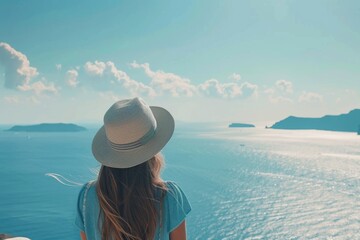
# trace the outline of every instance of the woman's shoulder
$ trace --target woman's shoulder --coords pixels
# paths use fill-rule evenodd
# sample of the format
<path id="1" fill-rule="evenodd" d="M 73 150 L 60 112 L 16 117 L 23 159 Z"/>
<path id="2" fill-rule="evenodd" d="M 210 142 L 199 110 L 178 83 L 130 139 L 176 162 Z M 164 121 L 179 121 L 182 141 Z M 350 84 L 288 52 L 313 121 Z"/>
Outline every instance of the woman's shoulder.
<path id="1" fill-rule="evenodd" d="M 94 202 L 97 199 L 93 196 L 96 194 L 96 185 L 95 181 L 90 181 L 84 184 L 83 184 L 79 192 L 77 202 L 77 213 L 75 223 L 82 231 L 85 231 L 85 214 L 91 212 L 95 205 Z"/>
<path id="2" fill-rule="evenodd" d="M 95 192 L 96 190 L 96 181 L 94 180 L 87 182 L 84 184 L 82 186 L 79 192 L 78 197 L 79 201 L 83 201 L 81 200 L 85 197 L 83 196 L 86 195 L 90 193 L 91 192 Z"/>
<path id="3" fill-rule="evenodd" d="M 181 188 L 176 182 L 172 181 L 164 181 L 165 187 L 166 187 L 166 191 L 171 194 L 177 194 L 182 192 L 182 189 Z"/>
<path id="4" fill-rule="evenodd" d="M 91 180 L 87 182 L 82 185 L 80 192 L 83 192 L 90 189 L 95 188 L 96 184 L 96 180 Z"/>
<path id="5" fill-rule="evenodd" d="M 166 189 L 167 187 L 165 198 L 165 203 L 167 214 L 166 212 L 167 218 L 167 228 L 168 232 L 170 232 L 174 230 L 177 226 L 182 223 L 185 218 L 191 210 L 191 206 L 184 192 L 176 182 L 170 181 L 166 181 L 165 183 Z"/>
<path id="6" fill-rule="evenodd" d="M 166 198 L 167 198 L 169 202 L 175 202 L 180 205 L 189 205 L 189 203 L 187 197 L 185 193 L 182 189 L 176 182 L 172 181 L 165 181 L 166 191 Z"/>

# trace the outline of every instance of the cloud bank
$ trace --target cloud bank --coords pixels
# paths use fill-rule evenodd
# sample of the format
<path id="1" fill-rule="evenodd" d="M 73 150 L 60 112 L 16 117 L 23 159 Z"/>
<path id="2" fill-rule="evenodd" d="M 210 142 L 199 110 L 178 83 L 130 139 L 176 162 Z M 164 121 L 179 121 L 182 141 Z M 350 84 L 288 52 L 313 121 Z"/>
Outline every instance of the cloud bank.
<path id="1" fill-rule="evenodd" d="M 292 82 L 285 80 L 279 80 L 277 81 L 276 82 L 276 87 L 282 91 L 286 93 L 293 93 L 293 87 Z"/>
<path id="2" fill-rule="evenodd" d="M 258 92 L 257 93 L 258 86 L 247 82 L 242 83 L 236 82 L 222 83 L 216 79 L 210 79 L 200 84 L 196 85 L 194 84 L 187 78 L 182 77 L 176 74 L 167 72 L 160 70 L 155 71 L 150 68 L 150 64 L 146 63 L 140 64 L 135 61 L 129 65 L 136 69 L 143 69 L 144 73 L 151 79 L 150 86 L 154 88 L 159 95 L 169 94 L 174 97 L 183 96 L 191 97 L 194 96 L 206 96 L 210 97 L 233 98 L 238 98 L 240 97 L 245 98 L 253 96 L 257 96 Z M 236 81 L 240 80 L 240 74 L 234 74 L 230 76 Z"/>
<path id="3" fill-rule="evenodd" d="M 74 70 L 68 70 L 67 73 L 67 85 L 73 88 L 77 87 L 77 86 L 79 83 L 79 81 L 77 81 L 77 78 L 79 74 L 78 75 L 78 71 Z"/>
<path id="4" fill-rule="evenodd" d="M 0 41 L 0 63 L 5 69 L 4 87 L 8 89 L 19 90 L 25 92 L 30 91 L 38 95 L 44 92 L 51 93 L 57 93 L 58 90 L 53 83 L 46 84 L 46 79 L 44 78 L 38 81 L 34 82 L 32 81 L 35 77 L 39 75 L 37 68 L 30 66 L 30 62 L 26 56 L 26 55 L 16 50 L 8 44 Z"/>
<path id="5" fill-rule="evenodd" d="M 81 83 L 81 90 L 92 88 L 102 99 L 109 95 L 111 99 L 117 99 L 127 96 L 135 96 L 158 97 L 166 96 L 175 97 L 200 97 L 226 99 L 238 99 L 257 98 L 259 93 L 266 94 L 268 102 L 275 103 L 293 103 L 296 99 L 292 82 L 287 80 L 277 80 L 272 87 L 265 89 L 265 85 L 259 92 L 260 87 L 256 84 L 245 81 L 241 81 L 241 75 L 238 73 L 233 73 L 227 77 L 225 82 L 212 78 L 196 84 L 187 78 L 174 73 L 161 70 L 155 70 L 151 68 L 149 63 L 140 63 L 133 61 L 130 65 L 131 69 L 137 69 L 142 70 L 148 80 L 146 81 L 139 81 L 130 77 L 128 73 L 120 69 L 111 61 L 88 61 L 81 67 L 74 67 L 66 71 L 64 78 L 59 84 L 69 88 L 78 89 Z M 4 77 L 4 88 L 15 90 L 22 92 L 30 92 L 37 96 L 43 93 L 59 93 L 63 88 L 54 84 L 41 77 L 37 69 L 31 65 L 27 56 L 6 43 L 0 41 L 0 63 L 4 68 L 5 72 Z M 297 101 L 301 103 L 306 102 L 322 102 L 323 96 L 317 93 L 304 91 L 297 94 Z M 9 103 L 18 103 L 19 99 L 12 95 L 3 99 Z M 60 74 L 63 67 L 61 64 L 53 64 Z"/>
<path id="6" fill-rule="evenodd" d="M 183 95 L 190 97 L 195 95 L 198 89 L 193 85 L 192 85 L 190 80 L 182 77 L 173 73 L 165 72 L 161 70 L 153 71 L 150 67 L 149 63 L 139 64 L 135 61 L 129 65 L 134 68 L 142 68 L 147 76 L 151 79 L 150 86 L 155 89 L 158 94 L 161 95 L 169 93 L 172 96 L 177 97 Z"/>
<path id="7" fill-rule="evenodd" d="M 94 77 L 95 85 L 100 86 L 105 90 L 113 90 L 117 93 L 121 93 L 125 94 L 128 93 L 133 96 L 139 95 L 143 95 L 153 97 L 157 95 L 154 90 L 154 89 L 149 86 L 137 81 L 132 79 L 127 73 L 117 68 L 113 62 L 110 61 L 106 62 L 97 61 L 93 62 L 85 62 L 84 69 L 87 74 Z"/>
<path id="8" fill-rule="evenodd" d="M 201 93 L 207 96 L 212 96 L 224 98 L 246 98 L 254 96 L 256 97 L 258 94 L 258 87 L 257 85 L 246 82 L 240 84 L 236 83 L 222 83 L 220 82 L 216 79 L 210 79 L 199 85 L 198 88 L 200 92 Z"/>
<path id="9" fill-rule="evenodd" d="M 5 70 L 5 77 L 4 88 L 15 89 L 21 86 L 29 84 L 30 80 L 34 77 L 38 75 L 38 72 L 36 68 L 31 66 L 29 61 L 27 57 L 22 53 L 18 51 L 13 48 L 8 44 L 0 41 L 0 64 L 4 66 Z"/>
<path id="10" fill-rule="evenodd" d="M 132 69 L 141 69 L 150 80 L 149 82 L 142 82 L 132 79 L 125 71 L 121 70 L 111 61 L 89 61 L 84 64 L 82 68 L 73 68 L 66 71 L 64 86 L 76 89 L 80 83 L 83 88 L 92 87 L 95 91 L 105 93 L 113 92 L 113 98 L 122 95 L 157 97 L 165 96 L 178 97 L 193 97 L 195 96 L 228 99 L 242 99 L 258 96 L 258 85 L 247 82 L 240 82 L 241 78 L 240 74 L 234 73 L 227 77 L 232 81 L 222 82 L 216 79 L 210 79 L 198 84 L 194 84 L 190 79 L 181 76 L 177 74 L 160 70 L 153 70 L 148 63 L 138 63 L 135 61 L 130 64 Z M 7 43 L 0 43 L 0 64 L 5 67 L 5 80 L 4 87 L 10 89 L 26 92 L 32 92 L 39 96 L 42 93 L 58 93 L 61 89 L 51 82 L 49 84 L 43 76 L 40 80 L 33 81 L 39 74 L 38 70 L 34 67 L 30 65 L 30 62 L 24 54 L 16 50 Z M 284 81 L 279 81 L 277 85 L 286 91 L 292 91 L 291 83 Z M 56 70 L 62 70 L 62 64 L 55 64 Z"/>

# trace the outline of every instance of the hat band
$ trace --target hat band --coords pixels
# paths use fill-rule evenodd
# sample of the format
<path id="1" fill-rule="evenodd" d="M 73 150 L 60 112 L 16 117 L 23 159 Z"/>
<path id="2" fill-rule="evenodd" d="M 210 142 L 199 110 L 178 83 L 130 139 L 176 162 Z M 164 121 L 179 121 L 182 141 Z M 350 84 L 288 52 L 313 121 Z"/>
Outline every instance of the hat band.
<path id="1" fill-rule="evenodd" d="M 139 147 L 142 146 L 148 142 L 155 134 L 155 127 L 151 127 L 151 129 L 142 137 L 138 140 L 130 143 L 123 144 L 119 144 L 112 142 L 108 139 L 108 142 L 111 148 L 116 151 L 131 150 Z"/>

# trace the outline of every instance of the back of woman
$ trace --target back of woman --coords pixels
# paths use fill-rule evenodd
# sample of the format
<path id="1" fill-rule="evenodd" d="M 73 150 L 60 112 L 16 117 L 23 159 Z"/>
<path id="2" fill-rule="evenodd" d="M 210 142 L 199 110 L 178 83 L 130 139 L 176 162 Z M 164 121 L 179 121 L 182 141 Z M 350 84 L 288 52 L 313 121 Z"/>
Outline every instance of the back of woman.
<path id="1" fill-rule="evenodd" d="M 186 196 L 175 182 L 165 182 L 159 177 L 164 161 L 160 151 L 170 139 L 174 130 L 174 121 L 170 113 L 161 107 L 149 107 L 141 98 L 135 98 L 119 101 L 112 105 L 104 117 L 104 125 L 98 132 L 94 138 L 92 148 L 94 156 L 102 164 L 97 180 L 85 184 L 81 190 L 78 199 L 76 224 L 80 229 L 82 239 L 110 239 L 115 240 L 132 239 L 186 239 L 185 217 L 190 212 L 191 208 Z"/>

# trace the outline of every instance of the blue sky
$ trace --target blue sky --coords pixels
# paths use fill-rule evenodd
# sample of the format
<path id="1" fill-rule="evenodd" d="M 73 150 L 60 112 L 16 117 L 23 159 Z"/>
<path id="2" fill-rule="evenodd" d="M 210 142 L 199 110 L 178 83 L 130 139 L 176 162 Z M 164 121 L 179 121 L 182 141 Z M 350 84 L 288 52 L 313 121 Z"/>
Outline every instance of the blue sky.
<path id="1" fill-rule="evenodd" d="M 71 122 L 100 122 L 105 111 L 117 99 L 141 96 L 151 105 L 160 105 L 170 110 L 178 121 L 194 121 L 249 122 L 267 126 L 289 115 L 304 116 L 318 116 L 343 113 L 360 106 L 360 27 L 360 1 L 217 1 L 0 1 L 0 110 L 0 123 Z"/>

